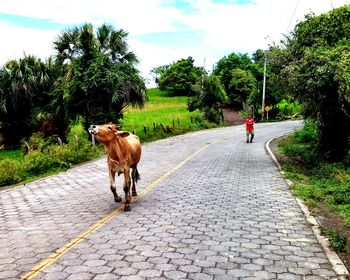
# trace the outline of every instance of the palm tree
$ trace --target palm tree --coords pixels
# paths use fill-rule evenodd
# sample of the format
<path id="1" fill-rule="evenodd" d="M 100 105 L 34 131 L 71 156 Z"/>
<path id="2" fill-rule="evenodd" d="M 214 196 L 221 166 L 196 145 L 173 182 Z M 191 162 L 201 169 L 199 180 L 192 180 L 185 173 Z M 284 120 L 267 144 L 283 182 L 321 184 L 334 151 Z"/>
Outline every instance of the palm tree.
<path id="1" fill-rule="evenodd" d="M 52 84 L 51 73 L 47 64 L 34 56 L 26 55 L 18 60 L 11 60 L 6 63 L 1 70 L 0 103 L 0 117 L 4 120 L 1 125 L 11 142 L 16 142 L 21 138 L 29 135 L 32 131 L 33 127 L 37 124 L 34 113 L 42 113 L 42 108 L 48 104 L 48 93 Z"/>
<path id="2" fill-rule="evenodd" d="M 75 27 L 62 32 L 54 43 L 54 46 L 57 52 L 56 61 L 60 65 L 63 72 L 56 88 L 56 98 L 63 102 L 68 120 L 72 120 L 78 116 L 84 116 L 86 127 L 92 122 L 100 122 L 115 121 L 122 116 L 123 111 L 128 105 L 137 106 L 143 106 L 145 98 L 145 85 L 134 64 L 138 62 L 134 53 L 128 50 L 128 46 L 126 40 L 128 33 L 121 29 L 115 30 L 112 26 L 104 24 L 97 29 L 95 33 L 92 24 L 85 24 L 80 27 Z"/>

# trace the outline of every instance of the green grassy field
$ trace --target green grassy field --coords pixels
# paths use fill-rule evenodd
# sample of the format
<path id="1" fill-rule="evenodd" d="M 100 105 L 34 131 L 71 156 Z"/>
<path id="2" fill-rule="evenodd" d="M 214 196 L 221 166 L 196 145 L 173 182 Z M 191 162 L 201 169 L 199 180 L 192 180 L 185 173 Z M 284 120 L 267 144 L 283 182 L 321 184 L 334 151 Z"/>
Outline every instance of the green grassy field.
<path id="1" fill-rule="evenodd" d="M 202 120 L 198 111 L 190 112 L 187 109 L 187 96 L 178 96 L 174 97 L 170 93 L 162 91 L 158 89 L 148 89 L 148 99 L 143 109 L 128 108 L 130 109 L 124 114 L 124 118 L 121 122 L 123 130 L 134 131 L 141 138 L 142 142 L 146 142 L 164 138 L 174 135 L 185 133 L 190 131 L 194 131 L 215 126 Z M 166 133 L 161 126 L 161 123 L 167 131 Z"/>

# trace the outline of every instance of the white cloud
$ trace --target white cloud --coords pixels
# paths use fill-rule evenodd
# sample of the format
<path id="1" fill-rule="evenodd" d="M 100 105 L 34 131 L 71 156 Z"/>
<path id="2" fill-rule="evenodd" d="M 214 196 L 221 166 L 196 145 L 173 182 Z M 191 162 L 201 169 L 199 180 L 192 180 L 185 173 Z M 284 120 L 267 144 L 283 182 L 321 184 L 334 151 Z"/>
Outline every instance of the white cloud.
<path id="1" fill-rule="evenodd" d="M 86 22 L 90 22 L 97 25 L 106 22 L 128 31 L 131 39 L 128 40 L 131 49 L 136 53 L 140 60 L 139 68 L 144 76 L 148 76 L 151 68 L 170 63 L 182 58 L 193 57 L 197 65 L 203 65 L 206 58 L 206 69 L 211 70 L 212 66 L 220 58 L 233 52 L 250 53 L 260 48 L 265 48 L 273 42 L 279 42 L 285 34 L 293 30 L 295 23 L 303 19 L 304 15 L 310 12 L 317 14 L 328 11 L 333 7 L 338 7 L 350 2 L 343 0 L 282 0 L 256 0 L 254 4 L 244 5 L 222 4 L 214 4 L 209 0 L 193 0 L 192 3 L 197 13 L 183 13 L 174 7 L 162 6 L 162 0 L 149 0 L 145 1 L 137 0 L 106 0 L 102 1 L 88 0 L 49 0 L 1 0 L 0 13 L 19 15 L 43 19 L 48 19 L 60 24 L 79 25 Z M 13 26 L 1 22 L 0 16 L 0 35 L 2 39 L 0 58 L 1 65 L 10 58 L 17 58 L 23 55 L 24 50 L 27 54 L 34 54 L 40 57 L 48 57 L 52 53 L 52 43 L 60 31 L 45 31 Z M 169 47 L 156 41 L 148 43 L 139 39 L 138 35 L 145 35 L 159 32 L 175 32 L 184 30 L 196 32 L 202 35 L 202 40 L 193 44 L 179 41 L 176 47 Z M 268 35 L 269 39 L 265 39 Z"/>
<path id="2" fill-rule="evenodd" d="M 1 65 L 2 65 L 11 59 L 18 59 L 24 56 L 24 53 L 28 55 L 34 55 L 44 59 L 49 57 L 53 52 L 53 42 L 57 35 L 57 31 L 47 31 L 37 30 L 29 28 L 25 28 L 17 27 L 6 24 L 0 22 L 1 49 L 0 54 L 0 61 Z"/>

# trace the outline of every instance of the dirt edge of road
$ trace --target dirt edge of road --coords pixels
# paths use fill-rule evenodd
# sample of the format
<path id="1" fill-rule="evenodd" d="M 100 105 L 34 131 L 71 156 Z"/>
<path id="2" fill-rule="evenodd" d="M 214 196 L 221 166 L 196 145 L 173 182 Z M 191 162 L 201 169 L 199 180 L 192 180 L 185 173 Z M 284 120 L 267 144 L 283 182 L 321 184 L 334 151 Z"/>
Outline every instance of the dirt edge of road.
<path id="1" fill-rule="evenodd" d="M 319 225 L 326 228 L 330 228 L 340 233 L 344 236 L 346 236 L 347 240 L 346 252 L 336 252 L 344 264 L 348 271 L 350 271 L 350 230 L 345 224 L 343 220 L 340 215 L 336 213 L 332 210 L 325 204 L 320 204 L 315 207 L 309 210 L 312 216 L 315 217 Z M 269 143 L 269 148 L 276 158 L 279 164 L 282 164 L 288 162 L 288 158 L 280 153 L 278 146 L 281 141 L 288 136 L 282 136 L 282 137 L 274 139 Z"/>

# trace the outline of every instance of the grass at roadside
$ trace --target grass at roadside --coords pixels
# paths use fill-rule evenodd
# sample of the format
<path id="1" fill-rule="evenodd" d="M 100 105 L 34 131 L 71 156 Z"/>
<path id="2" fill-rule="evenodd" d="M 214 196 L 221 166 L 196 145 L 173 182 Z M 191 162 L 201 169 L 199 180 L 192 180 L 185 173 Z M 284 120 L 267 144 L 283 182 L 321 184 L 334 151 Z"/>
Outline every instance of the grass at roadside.
<path id="1" fill-rule="evenodd" d="M 306 122 L 304 129 L 296 132 L 289 137 L 281 141 L 279 145 L 279 151 L 288 158 L 281 163 L 282 169 L 285 173 L 285 177 L 293 182 L 292 188 L 292 192 L 301 199 L 312 209 L 324 208 L 324 205 L 332 213 L 336 213 L 341 217 L 340 221 L 345 228 L 350 229 L 350 163 L 349 158 L 337 163 L 328 163 L 322 160 L 322 156 L 317 153 L 316 144 L 317 146 L 317 137 L 314 123 Z M 339 225 L 335 229 L 323 228 L 321 232 L 330 238 L 330 242 L 333 248 L 339 252 L 345 251 L 346 242 L 346 232 L 337 232 Z"/>

